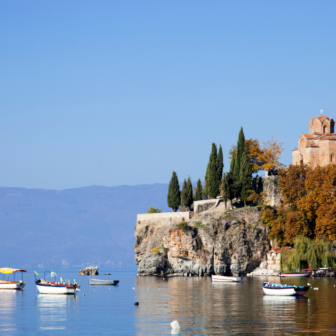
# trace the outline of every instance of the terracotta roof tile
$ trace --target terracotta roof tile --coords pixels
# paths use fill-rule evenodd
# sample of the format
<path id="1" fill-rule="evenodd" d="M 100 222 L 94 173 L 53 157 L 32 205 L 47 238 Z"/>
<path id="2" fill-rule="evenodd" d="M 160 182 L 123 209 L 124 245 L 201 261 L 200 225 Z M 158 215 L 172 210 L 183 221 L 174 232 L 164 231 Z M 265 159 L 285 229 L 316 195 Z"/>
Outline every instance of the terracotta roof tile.
<path id="1" fill-rule="evenodd" d="M 290 246 L 286 246 L 281 248 L 277 247 L 273 247 L 268 253 L 270 253 L 272 251 L 276 253 L 281 253 L 289 249 L 291 249 L 291 247 Z"/>
<path id="2" fill-rule="evenodd" d="M 333 119 L 328 117 L 327 117 L 323 115 L 320 115 L 316 117 L 311 119 L 312 120 L 317 119 L 321 121 L 325 120 L 325 119 L 329 120 Z"/>
<path id="3" fill-rule="evenodd" d="M 318 147 L 316 148 L 320 147 L 318 145 L 314 143 L 311 143 L 307 145 L 306 148 L 313 147 Z"/>
<path id="4" fill-rule="evenodd" d="M 307 133 L 303 133 L 301 134 L 307 138 L 314 138 L 311 134 Z"/>
<path id="5" fill-rule="evenodd" d="M 299 150 L 298 149 L 298 148 L 296 148 L 291 151 Z"/>
<path id="6" fill-rule="evenodd" d="M 315 138 L 315 139 L 324 140 L 335 140 L 336 138 L 336 134 L 334 133 L 327 133 L 320 135 L 321 136 Z"/>

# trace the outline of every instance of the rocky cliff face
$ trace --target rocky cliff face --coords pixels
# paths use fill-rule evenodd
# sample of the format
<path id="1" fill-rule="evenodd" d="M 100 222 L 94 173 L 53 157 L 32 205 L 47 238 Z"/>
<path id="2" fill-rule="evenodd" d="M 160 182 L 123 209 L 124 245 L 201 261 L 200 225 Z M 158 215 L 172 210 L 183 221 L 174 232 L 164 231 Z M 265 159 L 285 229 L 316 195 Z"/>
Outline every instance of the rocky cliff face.
<path id="1" fill-rule="evenodd" d="M 267 229 L 260 219 L 261 214 L 258 208 L 244 208 L 226 211 L 222 203 L 218 207 L 199 214 L 188 221 L 184 228 L 179 223 L 166 221 L 139 221 L 135 227 L 135 257 L 138 268 L 138 275 L 203 276 L 208 276 L 212 274 L 229 275 L 245 275 L 257 267 L 271 246 L 267 237 L 268 233 Z"/>

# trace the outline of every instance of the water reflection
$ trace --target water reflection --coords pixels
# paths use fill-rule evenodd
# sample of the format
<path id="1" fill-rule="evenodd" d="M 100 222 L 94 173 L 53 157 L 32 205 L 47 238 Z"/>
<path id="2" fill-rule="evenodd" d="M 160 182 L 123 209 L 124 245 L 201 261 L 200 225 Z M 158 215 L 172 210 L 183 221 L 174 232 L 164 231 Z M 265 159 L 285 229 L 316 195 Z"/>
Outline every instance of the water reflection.
<path id="1" fill-rule="evenodd" d="M 138 335 L 149 335 L 170 334 L 170 322 L 177 320 L 181 326 L 181 335 L 208 335 L 236 333 L 261 335 L 274 333 L 295 335 L 304 332 L 311 333 L 320 332 L 326 335 L 336 332 L 336 324 L 334 317 L 336 310 L 335 301 L 330 299 L 330 291 L 336 283 L 335 279 L 324 287 L 320 281 L 318 292 L 310 291 L 306 297 L 285 297 L 264 295 L 261 284 L 267 279 L 263 278 L 244 279 L 244 283 L 212 283 L 211 279 L 203 278 L 168 278 L 166 282 L 159 278 L 139 277 L 136 281 L 136 300 L 141 303 L 135 313 L 136 317 L 135 321 Z M 290 279 L 287 283 L 292 284 L 303 285 L 307 283 L 307 279 Z M 269 281 L 286 283 L 278 278 Z M 332 293 L 336 295 L 336 286 Z M 313 283 L 313 279 L 308 279 Z"/>
<path id="2" fill-rule="evenodd" d="M 38 294 L 36 297 L 36 305 L 38 309 L 39 315 L 39 329 L 44 330 L 53 330 L 66 329 L 67 320 L 68 320 L 69 309 L 76 304 L 76 295 L 68 295 Z"/>
<path id="3" fill-rule="evenodd" d="M 17 330 L 16 316 L 15 316 L 19 300 L 18 299 L 22 298 L 24 294 L 24 291 L 10 290 L 0 290 L 0 330 L 3 332 L 9 332 L 14 334 Z"/>

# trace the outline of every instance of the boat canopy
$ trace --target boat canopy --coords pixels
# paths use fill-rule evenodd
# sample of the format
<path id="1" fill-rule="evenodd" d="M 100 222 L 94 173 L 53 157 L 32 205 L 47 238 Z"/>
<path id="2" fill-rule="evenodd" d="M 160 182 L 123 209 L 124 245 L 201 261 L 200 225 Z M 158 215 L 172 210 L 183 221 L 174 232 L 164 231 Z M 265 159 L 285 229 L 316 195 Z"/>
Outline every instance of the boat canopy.
<path id="1" fill-rule="evenodd" d="M 0 273 L 7 274 L 9 274 L 19 272 L 28 272 L 25 270 L 18 269 L 8 268 L 0 268 Z"/>

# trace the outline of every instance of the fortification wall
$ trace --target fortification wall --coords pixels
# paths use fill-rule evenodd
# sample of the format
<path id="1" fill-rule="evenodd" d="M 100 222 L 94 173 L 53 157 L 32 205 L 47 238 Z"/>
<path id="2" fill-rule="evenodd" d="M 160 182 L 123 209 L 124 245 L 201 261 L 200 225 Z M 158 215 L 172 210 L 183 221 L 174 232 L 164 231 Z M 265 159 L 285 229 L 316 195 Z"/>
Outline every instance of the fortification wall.
<path id="1" fill-rule="evenodd" d="M 210 209 L 211 208 L 215 206 L 217 206 L 220 201 L 219 199 L 208 199 L 210 200 L 206 200 L 194 201 L 194 212 L 197 213 L 203 212 Z"/>
<path id="2" fill-rule="evenodd" d="M 190 213 L 188 212 L 169 212 L 167 213 L 158 213 L 142 214 L 138 214 L 137 217 L 137 223 L 140 224 L 140 222 L 145 221 L 149 223 L 153 222 L 157 223 L 158 222 L 166 224 L 180 223 L 181 221 L 190 219 Z"/>
<path id="3" fill-rule="evenodd" d="M 266 203 L 270 205 L 275 207 L 280 206 L 282 199 L 280 190 L 279 186 L 279 182 L 280 176 L 276 175 L 272 175 L 270 176 L 266 175 L 266 176 L 254 178 L 253 182 L 254 190 L 258 193 L 264 192 L 266 195 Z"/>

